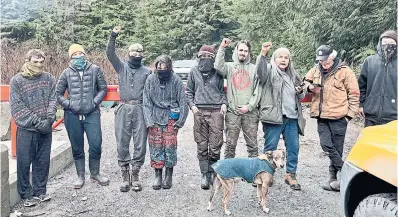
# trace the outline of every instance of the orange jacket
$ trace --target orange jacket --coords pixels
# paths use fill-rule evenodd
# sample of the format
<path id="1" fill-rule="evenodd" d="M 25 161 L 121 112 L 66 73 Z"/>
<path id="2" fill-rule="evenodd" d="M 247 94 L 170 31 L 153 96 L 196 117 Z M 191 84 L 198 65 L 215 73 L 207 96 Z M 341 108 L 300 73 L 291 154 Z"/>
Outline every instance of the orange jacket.
<path id="1" fill-rule="evenodd" d="M 339 119 L 346 116 L 353 118 L 359 109 L 359 87 L 354 72 L 347 66 L 343 63 L 339 63 L 338 66 L 326 74 L 321 73 L 318 66 L 316 66 L 307 73 L 305 77 L 306 88 L 313 83 L 318 83 L 322 85 L 320 93 L 313 93 L 312 101 L 310 111 L 311 109 L 311 117 L 318 118 L 316 117 L 327 119 Z"/>

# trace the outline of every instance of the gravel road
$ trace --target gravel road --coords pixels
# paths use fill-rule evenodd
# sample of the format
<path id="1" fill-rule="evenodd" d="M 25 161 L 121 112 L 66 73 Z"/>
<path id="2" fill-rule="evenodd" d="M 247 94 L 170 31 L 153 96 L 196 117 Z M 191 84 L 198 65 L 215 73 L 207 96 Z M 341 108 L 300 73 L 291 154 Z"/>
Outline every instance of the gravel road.
<path id="1" fill-rule="evenodd" d="M 52 196 L 52 202 L 44 203 L 32 208 L 23 208 L 21 202 L 13 208 L 27 216 L 90 216 L 95 217 L 104 216 L 192 216 L 211 217 L 223 215 L 220 195 L 216 198 L 213 212 L 208 212 L 206 208 L 210 192 L 200 189 L 200 175 L 198 163 L 196 156 L 196 145 L 193 139 L 193 115 L 189 115 L 186 125 L 180 130 L 178 138 L 178 163 L 175 169 L 172 189 L 155 191 L 151 187 L 154 172 L 149 166 L 149 151 L 147 151 L 146 161 L 142 169 L 141 178 L 143 182 L 143 191 L 138 193 L 134 192 L 120 193 L 119 188 L 121 173 L 117 164 L 117 157 L 113 125 L 114 121 L 113 109 L 107 110 L 103 108 L 102 113 L 103 147 L 102 160 L 102 173 L 111 179 L 110 186 L 102 187 L 93 183 L 88 178 L 82 190 L 72 190 L 72 183 L 76 176 L 73 164 L 48 182 L 48 191 Z M 249 184 L 242 182 L 238 184 L 233 194 L 230 204 L 230 210 L 234 216 L 314 216 L 330 217 L 343 216 L 342 209 L 339 199 L 339 193 L 323 191 L 320 186 L 328 177 L 328 159 L 323 153 L 319 145 L 319 140 L 316 128 L 316 120 L 308 118 L 308 111 L 307 116 L 306 136 L 300 138 L 300 148 L 298 173 L 298 180 L 302 186 L 302 191 L 292 191 L 284 182 L 283 177 L 284 171 L 276 171 L 275 176 L 275 182 L 268 195 L 269 214 L 263 213 L 256 203 L 255 189 Z M 356 140 L 361 129 L 361 124 L 350 123 L 348 129 L 345 145 L 345 156 Z M 238 140 L 237 157 L 247 156 L 242 134 Z M 61 125 L 58 132 L 54 132 L 54 139 L 68 141 L 65 128 Z M 259 126 L 259 149 L 262 150 L 264 141 L 262 131 Z M 283 146 L 283 140 L 280 140 L 279 146 Z M 86 176 L 90 177 L 88 171 Z"/>

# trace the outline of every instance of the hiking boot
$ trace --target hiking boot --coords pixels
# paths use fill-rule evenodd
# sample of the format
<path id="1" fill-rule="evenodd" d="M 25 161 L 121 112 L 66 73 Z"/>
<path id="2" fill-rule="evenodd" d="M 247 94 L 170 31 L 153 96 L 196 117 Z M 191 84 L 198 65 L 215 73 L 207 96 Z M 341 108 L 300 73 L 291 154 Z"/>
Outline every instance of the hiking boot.
<path id="1" fill-rule="evenodd" d="M 139 169 L 135 168 L 134 168 L 133 167 L 131 176 L 131 180 L 132 184 L 131 182 L 132 190 L 136 192 L 143 190 L 142 189 L 142 188 L 141 184 L 139 180 L 139 173 L 140 169 L 138 168 Z"/>
<path id="2" fill-rule="evenodd" d="M 152 186 L 154 190 L 159 190 L 161 188 L 162 182 L 162 169 L 155 169 L 155 176 L 153 184 L 153 186 Z"/>
<path id="3" fill-rule="evenodd" d="M 165 175 L 165 179 L 163 180 L 162 187 L 164 189 L 170 189 L 172 186 L 172 181 L 173 171 L 173 167 L 168 168 L 167 166 L 166 168 Z"/>
<path id="4" fill-rule="evenodd" d="M 42 194 L 38 196 L 33 197 L 35 198 L 33 199 L 39 200 L 41 202 L 46 202 L 51 200 L 51 196 L 47 194 Z"/>
<path id="5" fill-rule="evenodd" d="M 100 164 L 100 160 L 93 159 L 89 159 L 90 179 L 91 178 L 92 181 L 96 182 L 102 186 L 106 186 L 109 185 L 109 179 L 99 174 Z"/>
<path id="6" fill-rule="evenodd" d="M 209 185 L 209 180 L 208 173 L 206 172 L 202 172 L 201 184 L 201 188 L 205 190 L 208 190 L 210 186 Z"/>
<path id="7" fill-rule="evenodd" d="M 286 173 L 285 176 L 285 183 L 291 186 L 289 187 L 294 190 L 301 190 L 301 188 L 300 183 L 299 185 L 296 178 L 296 174 L 294 173 Z"/>
<path id="8" fill-rule="evenodd" d="M 36 198 L 32 197 L 31 198 L 25 199 L 23 204 L 25 208 L 26 207 L 32 207 L 40 203 L 40 200 Z"/>
<path id="9" fill-rule="evenodd" d="M 123 181 L 121 186 L 120 187 L 120 191 L 123 192 L 128 192 L 130 189 L 131 182 L 130 180 L 129 167 L 125 168 L 123 168 L 122 171 L 122 177 Z"/>
<path id="10" fill-rule="evenodd" d="M 81 189 L 83 186 L 85 182 L 85 160 L 84 158 L 82 159 L 75 160 L 75 165 L 78 177 L 76 181 L 73 183 L 74 189 Z"/>
<path id="11" fill-rule="evenodd" d="M 329 191 L 334 191 L 339 192 L 340 190 L 340 183 L 337 178 L 337 172 L 331 170 L 329 174 L 330 176 L 327 182 L 323 185 L 322 186 L 323 189 Z"/>

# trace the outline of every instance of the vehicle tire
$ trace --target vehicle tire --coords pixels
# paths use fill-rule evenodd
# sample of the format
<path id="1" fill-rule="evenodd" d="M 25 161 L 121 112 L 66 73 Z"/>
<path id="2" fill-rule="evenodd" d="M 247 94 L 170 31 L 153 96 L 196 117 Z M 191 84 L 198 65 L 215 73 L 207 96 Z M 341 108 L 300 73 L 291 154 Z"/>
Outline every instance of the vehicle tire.
<path id="1" fill-rule="evenodd" d="M 360 202 L 355 211 L 354 216 L 355 217 L 398 217 L 397 194 L 395 193 L 384 193 L 380 194 L 370 195 Z"/>

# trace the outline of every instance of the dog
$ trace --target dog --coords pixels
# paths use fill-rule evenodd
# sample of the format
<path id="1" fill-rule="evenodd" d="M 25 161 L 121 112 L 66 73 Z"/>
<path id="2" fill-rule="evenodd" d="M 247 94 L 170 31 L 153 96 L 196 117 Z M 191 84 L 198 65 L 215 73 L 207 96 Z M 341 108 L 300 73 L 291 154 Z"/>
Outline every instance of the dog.
<path id="1" fill-rule="evenodd" d="M 250 183 L 251 182 L 257 185 L 257 194 L 258 202 L 265 213 L 269 213 L 269 208 L 267 208 L 266 198 L 269 186 L 272 185 L 273 175 L 276 168 L 284 168 L 285 164 L 285 151 L 280 149 L 273 151 L 269 151 L 264 154 L 259 155 L 258 158 L 234 158 L 221 160 L 212 165 L 216 174 L 215 179 L 212 184 L 212 190 L 208 204 L 207 210 L 212 211 L 212 203 L 215 196 L 222 186 L 224 190 L 224 196 L 222 200 L 222 206 L 226 215 L 231 215 L 231 213 L 228 209 L 228 204 L 233 190 L 236 183 L 243 179 Z M 248 168 L 252 168 L 253 171 L 248 171 Z M 259 167 L 251 166 L 246 166 L 249 165 L 256 165 Z M 244 175 L 239 175 L 240 172 Z"/>

